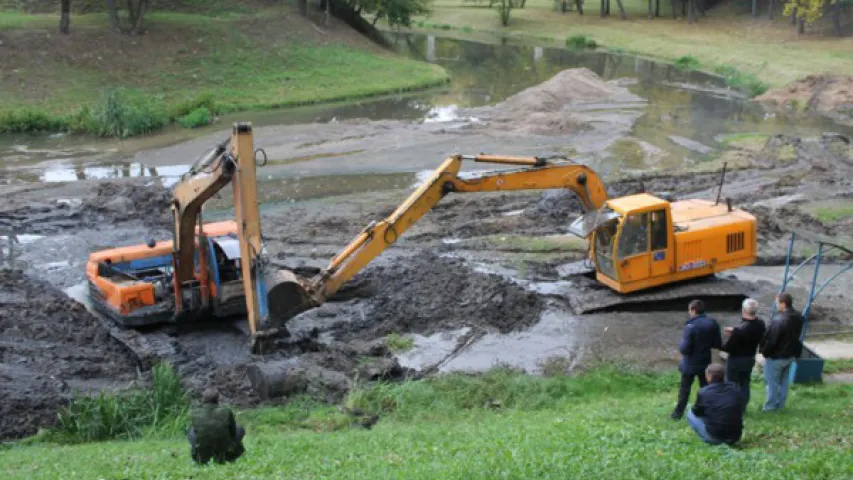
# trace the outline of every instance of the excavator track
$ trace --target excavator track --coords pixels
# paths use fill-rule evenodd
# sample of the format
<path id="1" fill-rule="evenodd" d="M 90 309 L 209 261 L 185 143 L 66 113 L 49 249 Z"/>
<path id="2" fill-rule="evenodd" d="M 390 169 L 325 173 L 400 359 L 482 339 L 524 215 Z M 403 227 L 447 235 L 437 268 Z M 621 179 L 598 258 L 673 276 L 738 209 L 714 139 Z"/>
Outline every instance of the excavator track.
<path id="1" fill-rule="evenodd" d="M 622 311 L 629 312 L 687 310 L 687 303 L 694 299 L 701 299 L 709 310 L 723 310 L 730 311 L 739 310 L 742 302 L 747 296 L 747 287 L 738 281 L 713 275 L 630 294 L 620 294 L 597 282 L 594 277 L 594 271 L 584 266 L 581 262 L 564 266 L 561 270 L 567 283 L 566 287 L 559 290 L 558 296 L 568 302 L 576 314 Z"/>

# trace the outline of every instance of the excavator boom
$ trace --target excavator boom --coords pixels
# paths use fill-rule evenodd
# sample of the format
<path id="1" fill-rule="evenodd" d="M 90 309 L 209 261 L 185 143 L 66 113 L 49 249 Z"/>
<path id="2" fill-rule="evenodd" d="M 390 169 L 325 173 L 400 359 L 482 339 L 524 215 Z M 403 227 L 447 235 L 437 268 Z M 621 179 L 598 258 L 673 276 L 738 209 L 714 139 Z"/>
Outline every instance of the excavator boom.
<path id="1" fill-rule="evenodd" d="M 284 309 L 271 309 L 270 314 L 276 318 L 288 318 L 300 312 L 318 305 L 335 294 L 341 287 L 387 248 L 398 240 L 400 236 L 433 208 L 449 193 L 491 192 L 495 191 L 566 188 L 575 192 L 588 210 L 599 208 L 607 201 L 606 190 L 599 176 L 586 166 L 567 162 L 553 162 L 539 157 L 505 157 L 489 155 L 466 156 L 456 154 L 446 159 L 416 191 L 411 194 L 395 211 L 382 221 L 371 223 L 331 261 L 328 267 L 311 280 L 304 291 L 292 290 L 293 297 L 287 301 L 276 302 Z M 511 170 L 492 172 L 470 179 L 463 179 L 458 176 L 464 160 L 485 163 L 525 166 L 524 170 Z"/>

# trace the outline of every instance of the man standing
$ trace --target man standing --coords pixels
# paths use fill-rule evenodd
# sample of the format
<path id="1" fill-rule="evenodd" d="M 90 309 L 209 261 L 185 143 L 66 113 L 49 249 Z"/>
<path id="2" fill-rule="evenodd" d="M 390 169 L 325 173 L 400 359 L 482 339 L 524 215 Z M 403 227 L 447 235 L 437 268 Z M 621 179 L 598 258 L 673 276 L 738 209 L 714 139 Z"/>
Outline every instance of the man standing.
<path id="1" fill-rule="evenodd" d="M 218 392 L 211 388 L 203 393 L 201 406 L 194 409 L 191 415 L 192 425 L 187 435 L 191 446 L 191 455 L 194 461 L 199 464 L 206 464 L 212 459 L 217 463 L 233 462 L 245 452 L 242 441 L 245 432 L 243 428 L 237 425 L 233 414 L 229 408 L 218 405 Z"/>
<path id="2" fill-rule="evenodd" d="M 709 384 L 698 391 L 696 403 L 688 413 L 687 420 L 695 432 L 707 443 L 714 445 L 724 443 L 731 445 L 741 440 L 743 426 L 742 415 L 743 394 L 740 388 L 732 382 L 724 381 L 724 368 L 718 364 L 711 364 L 706 370 L 706 379 Z"/>
<path id="3" fill-rule="evenodd" d="M 767 395 L 767 399 L 763 408 L 764 412 L 782 409 L 786 402 L 789 385 L 790 366 L 802 354 L 802 344 L 800 339 L 804 323 L 802 315 L 792 308 L 792 298 L 790 294 L 783 293 L 776 296 L 777 311 L 773 316 L 770 324 L 761 342 L 761 353 L 765 358 L 764 373 Z"/>
<path id="4" fill-rule="evenodd" d="M 700 388 L 706 386 L 705 370 L 711 362 L 711 349 L 720 349 L 722 343 L 720 327 L 715 320 L 705 315 L 703 302 L 697 299 L 690 302 L 688 309 L 690 318 L 685 324 L 683 338 L 679 346 L 679 350 L 682 356 L 679 368 L 681 375 L 681 380 L 677 405 L 671 415 L 672 419 L 678 420 L 683 416 L 688 400 L 694 377 L 698 380 Z"/>
<path id="5" fill-rule="evenodd" d="M 751 298 L 747 298 L 742 304 L 742 323 L 737 327 L 725 327 L 724 332 L 729 336 L 721 350 L 729 354 L 726 364 L 725 373 L 726 381 L 732 382 L 739 386 L 743 393 L 744 401 L 743 410 L 746 411 L 750 397 L 750 385 L 751 373 L 754 366 L 758 346 L 765 333 L 765 325 L 763 321 L 757 318 L 758 302 Z"/>

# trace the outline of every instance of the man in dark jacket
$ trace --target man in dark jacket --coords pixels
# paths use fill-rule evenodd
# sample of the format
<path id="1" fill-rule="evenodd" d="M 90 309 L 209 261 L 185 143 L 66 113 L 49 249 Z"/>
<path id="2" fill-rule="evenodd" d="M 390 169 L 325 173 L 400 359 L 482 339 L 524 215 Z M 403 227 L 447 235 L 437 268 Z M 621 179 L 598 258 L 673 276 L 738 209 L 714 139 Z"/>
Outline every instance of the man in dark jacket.
<path id="1" fill-rule="evenodd" d="M 678 420 L 683 416 L 688 400 L 694 377 L 698 380 L 700 388 L 706 386 L 705 370 L 711 362 L 711 349 L 720 349 L 722 345 L 721 332 L 718 323 L 712 318 L 705 315 L 703 302 L 697 299 L 690 302 L 688 309 L 690 318 L 685 324 L 683 338 L 679 346 L 679 351 L 682 357 L 679 367 L 681 374 L 681 380 L 677 405 L 671 415 L 672 419 Z"/>
<path id="2" fill-rule="evenodd" d="M 746 411 L 750 397 L 750 383 L 752 370 L 754 366 L 758 346 L 764 336 L 765 330 L 765 323 L 756 317 L 758 309 L 758 301 L 748 297 L 742 304 L 742 323 L 737 327 L 727 327 L 723 330 L 728 337 L 721 350 L 729 354 L 726 362 L 725 375 L 726 380 L 735 383 L 742 389 L 744 398 L 743 410 Z"/>
<path id="3" fill-rule="evenodd" d="M 236 424 L 234 416 L 229 408 L 218 405 L 218 392 L 214 389 L 208 389 L 203 394 L 201 407 L 194 408 L 191 415 L 192 425 L 188 433 L 188 439 L 191 445 L 191 455 L 194 461 L 199 464 L 206 464 L 212 459 L 217 463 L 233 462 L 245 452 L 242 442 L 245 433 L 244 429 Z"/>
<path id="4" fill-rule="evenodd" d="M 792 298 L 790 294 L 783 293 L 776 296 L 777 311 L 773 316 L 761 343 L 761 352 L 765 359 L 764 372 L 767 394 L 767 399 L 763 408 L 764 412 L 782 409 L 786 402 L 789 385 L 790 368 L 793 363 L 802 353 L 801 336 L 804 322 L 801 314 L 792 308 Z"/>
<path id="5" fill-rule="evenodd" d="M 739 387 L 731 382 L 724 381 L 724 368 L 718 364 L 711 364 L 706 370 L 706 380 L 710 383 L 699 390 L 696 402 L 687 415 L 687 420 L 696 433 L 707 443 L 714 445 L 724 443 L 731 445 L 737 442 L 741 439 L 743 427 L 742 416 L 743 393 Z"/>

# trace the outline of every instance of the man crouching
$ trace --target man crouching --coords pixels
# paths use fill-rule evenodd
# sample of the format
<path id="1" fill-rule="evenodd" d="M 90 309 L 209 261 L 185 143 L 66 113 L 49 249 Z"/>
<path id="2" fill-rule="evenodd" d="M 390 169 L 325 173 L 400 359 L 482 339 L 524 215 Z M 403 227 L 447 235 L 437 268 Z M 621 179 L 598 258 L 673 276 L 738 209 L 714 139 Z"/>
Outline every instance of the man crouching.
<path id="1" fill-rule="evenodd" d="M 705 374 L 709 384 L 699 390 L 696 403 L 688 413 L 687 420 L 693 429 L 705 443 L 715 445 L 723 443 L 731 445 L 739 441 L 742 435 L 743 421 L 743 407 L 744 395 L 736 383 L 724 381 L 725 372 L 724 367 L 718 364 L 712 364 L 707 367 Z"/>
<path id="2" fill-rule="evenodd" d="M 192 426 L 187 434 L 191 447 L 191 454 L 194 461 L 199 464 L 207 464 L 211 459 L 220 464 L 234 461 L 245 452 L 242 442 L 245 432 L 243 428 L 237 425 L 233 414 L 228 407 L 218 405 L 218 392 L 214 389 L 206 389 L 202 396 L 202 405 L 193 409 L 191 416 Z"/>

